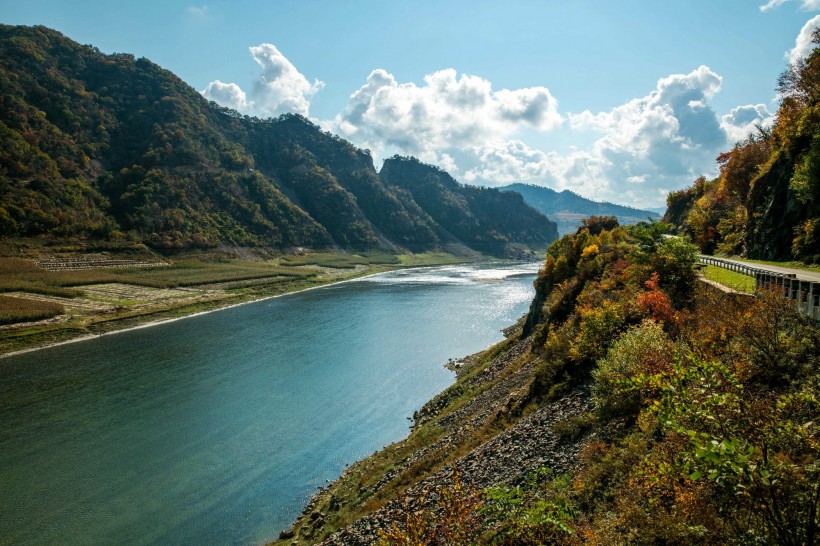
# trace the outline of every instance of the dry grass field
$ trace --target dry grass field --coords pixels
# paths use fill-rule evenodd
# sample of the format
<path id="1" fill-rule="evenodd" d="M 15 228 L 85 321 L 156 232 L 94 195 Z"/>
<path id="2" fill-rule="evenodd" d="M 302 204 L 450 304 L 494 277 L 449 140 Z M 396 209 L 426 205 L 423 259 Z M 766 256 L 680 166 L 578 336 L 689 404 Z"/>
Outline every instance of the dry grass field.
<path id="1" fill-rule="evenodd" d="M 58 303 L 4 295 L 0 297 L 0 325 L 12 324 L 13 323 L 37 321 L 54 317 L 61 314 L 64 310 L 63 306 Z"/>

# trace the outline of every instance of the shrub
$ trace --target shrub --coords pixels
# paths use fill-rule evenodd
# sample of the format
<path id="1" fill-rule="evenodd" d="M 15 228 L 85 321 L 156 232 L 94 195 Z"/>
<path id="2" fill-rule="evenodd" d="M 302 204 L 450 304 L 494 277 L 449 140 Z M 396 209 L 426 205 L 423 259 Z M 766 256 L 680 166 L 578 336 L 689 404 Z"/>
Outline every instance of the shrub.
<path id="1" fill-rule="evenodd" d="M 806 262 L 820 262 L 820 218 L 811 218 L 796 227 L 795 232 L 795 238 L 793 239 L 792 252 L 795 257 Z"/>
<path id="2" fill-rule="evenodd" d="M 459 473 L 455 471 L 450 477 L 450 483 L 432 488 L 424 493 L 420 501 L 422 505 L 430 501 L 429 506 L 425 506 L 421 509 L 404 506 L 404 520 L 401 525 L 394 523 L 390 530 L 379 532 L 379 546 L 441 546 L 473 544 L 482 519 L 480 512 L 483 502 L 480 492 L 475 488 L 464 484 Z"/>
<path id="3" fill-rule="evenodd" d="M 657 245 L 656 252 L 650 257 L 650 265 L 653 271 L 658 273 L 661 286 L 665 288 L 669 294 L 675 307 L 679 308 L 689 304 L 694 292 L 694 288 L 697 277 L 693 266 L 697 261 L 697 249 L 691 244 L 680 238 L 673 237 L 664 239 Z"/>
<path id="4" fill-rule="evenodd" d="M 569 480 L 567 476 L 553 477 L 551 469 L 543 468 L 530 476 L 524 485 L 491 487 L 484 491 L 485 505 L 481 512 L 487 517 L 489 528 L 487 540 L 494 544 L 517 546 L 557 544 L 567 545 L 580 542 L 573 522 L 578 514 L 569 495 Z"/>
<path id="5" fill-rule="evenodd" d="M 637 302 L 639 308 L 643 313 L 648 315 L 655 321 L 674 326 L 677 320 L 677 313 L 673 307 L 670 299 L 659 287 L 659 277 L 657 273 L 653 272 L 651 278 L 644 283 L 647 291 L 638 295 Z"/>
<path id="6" fill-rule="evenodd" d="M 573 341 L 570 356 L 577 362 L 588 360 L 592 361 L 603 356 L 606 352 L 608 344 L 625 325 L 626 317 L 626 309 L 620 302 L 605 300 L 598 307 L 584 306 L 578 308 L 579 320 L 579 333 Z"/>
<path id="7" fill-rule="evenodd" d="M 820 431 L 817 417 L 820 407 L 816 384 L 807 384 L 800 391 L 751 399 L 731 365 L 691 357 L 687 362 L 676 363 L 665 378 L 650 381 L 658 390 L 657 400 L 647 411 L 655 412 L 668 438 L 683 438 L 683 444 L 676 457 L 658 467 L 659 473 L 683 477 L 695 483 L 708 483 L 712 489 L 714 507 L 724 505 L 723 514 L 747 535 L 748 541 L 795 545 L 814 544 L 820 533 L 818 518 L 820 514 L 820 446 L 817 441 Z"/>
<path id="8" fill-rule="evenodd" d="M 620 225 L 616 216 L 597 216 L 593 215 L 588 218 L 581 219 L 581 225 L 578 230 L 579 234 L 584 229 L 588 230 L 590 234 L 597 235 L 604 231 L 611 231 Z"/>
<path id="9" fill-rule="evenodd" d="M 667 371 L 671 368 L 674 351 L 674 345 L 659 323 L 648 319 L 626 332 L 613 343 L 605 357 L 598 361 L 597 367 L 592 371 L 593 377 L 592 393 L 601 417 L 610 417 L 618 415 L 636 416 L 641 407 L 645 395 L 629 381 L 642 374 L 655 374 Z"/>

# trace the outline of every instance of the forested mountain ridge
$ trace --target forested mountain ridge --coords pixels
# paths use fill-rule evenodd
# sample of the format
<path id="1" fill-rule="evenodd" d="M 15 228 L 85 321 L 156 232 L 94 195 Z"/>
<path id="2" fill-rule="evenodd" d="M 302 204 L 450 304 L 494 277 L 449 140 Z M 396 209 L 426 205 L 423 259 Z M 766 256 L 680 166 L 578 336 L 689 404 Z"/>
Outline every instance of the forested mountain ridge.
<path id="1" fill-rule="evenodd" d="M 815 49 L 807 58 L 793 63 L 780 77 L 777 90 L 781 101 L 773 128 L 763 128 L 717 158 L 721 174 L 711 181 L 702 176 L 688 189 L 670 193 L 667 200 L 668 209 L 663 220 L 676 224 L 680 231 L 690 236 L 704 253 L 720 253 L 772 260 L 794 259 L 809 262 L 820 262 L 820 90 L 820 52 Z M 813 36 L 815 44 L 820 42 L 820 32 L 815 30 Z"/>
<path id="2" fill-rule="evenodd" d="M 384 184 L 376 171 L 370 154 L 327 132 L 295 113 L 265 120 L 244 116 L 208 101 L 173 74 L 151 62 L 128 54 L 105 55 L 95 48 L 79 44 L 46 27 L 0 27 L 0 236 L 139 241 L 160 250 L 214 247 L 222 243 L 283 249 L 297 246 L 351 249 L 386 248 L 418 251 L 439 248 L 457 239 L 448 225 L 442 225 L 403 188 Z M 551 231 L 536 232 L 549 223 L 522 202 L 502 199 L 500 216 L 536 222 L 530 227 L 514 223 L 496 226 L 489 217 L 476 228 L 487 229 L 495 244 L 484 244 L 480 249 L 502 253 L 506 243 L 522 243 L 544 246 L 555 238 Z M 472 195 L 472 189 L 460 185 L 452 190 L 457 195 Z M 457 223 L 470 223 L 466 218 L 449 219 Z M 485 235 L 479 234 L 468 237 L 479 242 Z"/>
<path id="3" fill-rule="evenodd" d="M 484 188 L 460 184 L 443 170 L 424 164 L 413 158 L 394 156 L 384 162 L 379 176 L 388 186 L 404 190 L 429 213 L 436 223 L 445 229 L 447 233 L 440 233 L 440 237 L 454 236 L 472 248 L 498 255 L 509 242 L 537 245 L 546 237 L 551 241 L 558 238 L 557 225 L 526 204 L 520 195 L 500 191 L 494 188 Z M 516 211 L 516 216 L 510 216 L 509 211 Z"/>
<path id="4" fill-rule="evenodd" d="M 621 225 L 627 225 L 650 219 L 657 220 L 662 216 L 654 212 L 607 202 L 598 202 L 587 199 L 569 190 L 557 191 L 550 188 L 521 183 L 515 183 L 498 188 L 505 192 L 515 192 L 522 195 L 526 203 L 558 223 L 558 227 L 561 234 L 574 233 L 580 224 L 580 219 L 592 216 L 616 216 Z"/>

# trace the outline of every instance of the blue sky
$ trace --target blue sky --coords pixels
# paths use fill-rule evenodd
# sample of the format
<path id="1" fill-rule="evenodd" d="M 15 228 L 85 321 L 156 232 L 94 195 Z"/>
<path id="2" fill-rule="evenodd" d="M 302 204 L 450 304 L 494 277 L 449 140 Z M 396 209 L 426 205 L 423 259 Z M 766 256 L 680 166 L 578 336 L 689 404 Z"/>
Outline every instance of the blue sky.
<path id="1" fill-rule="evenodd" d="M 144 0 L 140 2 L 0 0 L 0 21 L 7 24 L 43 24 L 105 52 L 127 52 L 150 58 L 217 102 L 263 117 L 294 110 L 374 153 L 377 168 L 391 154 L 415 155 L 445 168 L 463 182 L 497 185 L 518 181 L 571 189 L 588 197 L 648 207 L 662 206 L 667 192 L 689 185 L 699 174 L 715 175 L 715 157 L 776 111 L 775 82 L 791 56 L 804 55 L 810 48 L 804 37 L 820 20 L 820 0 L 560 1 L 334 1 L 216 0 L 192 2 Z"/>

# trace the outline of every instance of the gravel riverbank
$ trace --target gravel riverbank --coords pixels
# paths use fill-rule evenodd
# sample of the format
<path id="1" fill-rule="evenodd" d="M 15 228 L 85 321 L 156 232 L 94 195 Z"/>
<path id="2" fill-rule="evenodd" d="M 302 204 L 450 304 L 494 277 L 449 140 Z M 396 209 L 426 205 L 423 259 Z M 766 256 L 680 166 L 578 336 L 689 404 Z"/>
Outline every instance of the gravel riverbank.
<path id="1" fill-rule="evenodd" d="M 357 480 L 370 466 L 367 460 L 350 468 L 335 482 L 314 497 L 292 529 L 282 533 L 279 544 L 304 544 L 319 543 L 325 546 L 341 546 L 370 545 L 378 542 L 380 531 L 389 529 L 409 511 L 436 509 L 436 490 L 451 483 L 455 473 L 459 473 L 463 485 L 479 489 L 500 484 L 515 484 L 525 479 L 527 475 L 545 466 L 561 474 L 572 469 L 584 439 L 568 441 L 554 431 L 556 424 L 591 411 L 590 398 L 585 388 L 578 388 L 555 401 L 543 404 L 524 417 L 510 416 L 520 408 L 536 365 L 532 358 L 525 358 L 529 350 L 529 340 L 510 339 L 489 362 L 480 367 L 481 352 L 458 363 L 458 383 L 429 402 L 414 415 L 414 427 L 434 426 L 444 431 L 443 435 L 394 462 L 375 484 L 359 492 L 358 498 L 366 500 L 382 496 L 393 500 L 327 536 L 328 523 L 345 502 L 337 496 L 344 484 Z M 436 458 L 450 460 L 408 487 L 401 488 L 402 480 L 412 469 Z M 495 434 L 486 432 L 500 421 L 509 422 Z M 455 459 L 447 455 L 462 454 Z"/>

